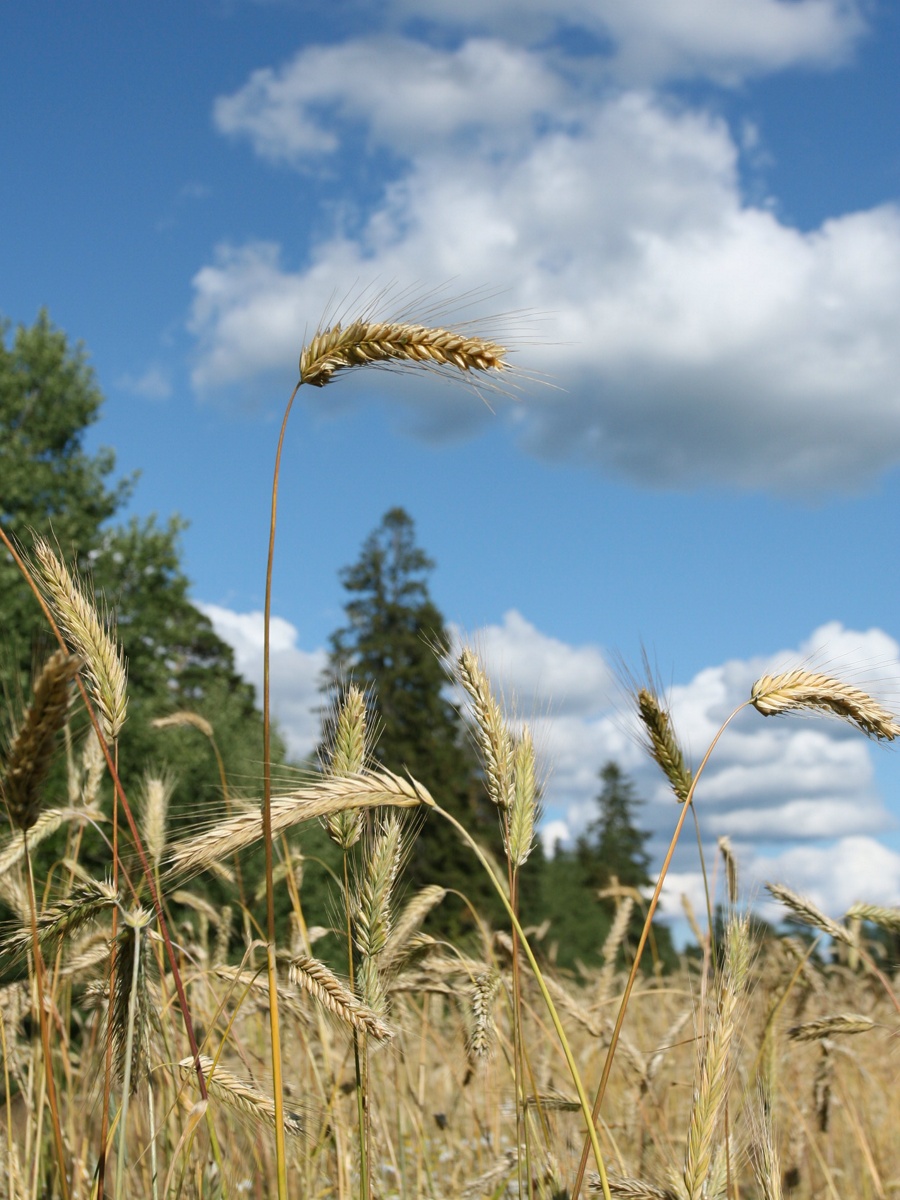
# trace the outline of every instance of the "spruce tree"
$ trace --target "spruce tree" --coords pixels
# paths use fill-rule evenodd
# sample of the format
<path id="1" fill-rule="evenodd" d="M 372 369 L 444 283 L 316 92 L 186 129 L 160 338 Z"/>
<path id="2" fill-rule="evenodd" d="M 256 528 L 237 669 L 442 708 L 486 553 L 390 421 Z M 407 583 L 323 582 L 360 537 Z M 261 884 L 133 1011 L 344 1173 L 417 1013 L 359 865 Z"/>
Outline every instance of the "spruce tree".
<path id="1" fill-rule="evenodd" d="M 649 834 L 638 829 L 634 822 L 634 811 L 639 802 L 634 793 L 634 786 L 614 761 L 605 763 L 599 774 L 603 786 L 596 800 L 599 812 L 577 844 L 579 856 L 585 866 L 588 885 L 599 889 L 608 887 L 614 878 L 622 887 L 645 888 L 651 881 L 648 871 L 650 859 L 645 849 Z"/>
<path id="2" fill-rule="evenodd" d="M 478 764 L 466 726 L 448 697 L 448 678 L 444 661 L 451 647 L 444 618 L 431 598 L 427 580 L 435 564 L 416 543 L 413 519 L 401 508 L 392 508 L 365 542 L 357 562 L 341 571 L 341 579 L 348 596 L 345 606 L 347 624 L 332 635 L 330 661 L 324 688 L 332 698 L 351 680 L 369 693 L 369 726 L 379 732 L 373 751 L 375 758 L 394 772 L 407 773 L 427 787 L 439 804 L 463 822 L 479 839 L 498 845 L 496 817 L 485 799 Z M 482 878 L 479 866 L 446 823 L 428 815 L 413 844 L 407 870 L 408 883 L 415 888 L 432 882 L 459 889 L 494 915 L 495 907 L 489 884 Z M 467 920 L 464 909 L 451 905 L 443 910 L 453 914 L 443 925 L 453 931 Z"/>

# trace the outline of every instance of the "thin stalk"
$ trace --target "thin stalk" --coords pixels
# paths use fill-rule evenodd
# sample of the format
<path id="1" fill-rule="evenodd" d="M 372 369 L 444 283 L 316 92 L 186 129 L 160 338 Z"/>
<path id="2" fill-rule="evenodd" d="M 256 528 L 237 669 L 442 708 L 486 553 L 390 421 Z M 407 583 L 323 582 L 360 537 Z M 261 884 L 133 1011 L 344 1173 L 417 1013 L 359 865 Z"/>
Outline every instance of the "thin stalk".
<path id="1" fill-rule="evenodd" d="M 105 1196 L 105 1179 L 108 1142 L 109 1107 L 112 1079 L 112 1042 L 111 1031 L 117 961 L 118 908 L 114 907 L 112 911 L 108 990 L 107 1029 L 100 1137 L 97 1171 L 99 1196 Z M 118 826 L 119 800 L 118 795 L 114 790 L 112 822 L 112 842 L 113 886 L 118 891 L 119 879 Z M 118 743 L 113 746 L 112 755 L 118 772 Z"/>
<path id="2" fill-rule="evenodd" d="M 52 1063 L 48 1021 L 44 1001 L 44 965 L 38 937 L 35 893 L 32 867 L 27 845 L 27 833 L 23 828 L 22 833 L 25 844 L 24 856 L 28 885 L 28 896 L 30 905 L 38 1010 L 44 1061 L 44 1072 L 56 1148 L 63 1200 L 69 1200 L 69 1193 L 65 1156 Z"/>
<path id="3" fill-rule="evenodd" d="M 263 702 L 263 790 L 262 823 L 265 863 L 267 930 L 267 969 L 268 974 L 273 1096 L 275 1115 L 275 1135 L 278 1200 L 288 1200 L 287 1181 L 287 1161 L 284 1125 L 284 1107 L 276 964 L 272 830 L 271 825 L 271 715 L 270 692 L 270 638 L 272 583 L 281 456 L 290 412 L 300 386 L 298 381 L 285 409 L 276 452 L 272 491 L 269 541 L 267 561 L 264 615 Z"/>
<path id="4" fill-rule="evenodd" d="M 591 1129 L 595 1127 L 600 1111 L 631 994 L 635 983 L 642 955 L 648 940 L 652 920 L 658 905 L 663 885 L 689 809 L 693 804 L 693 798 L 697 783 L 718 741 L 727 727 L 739 712 L 751 702 L 746 701 L 732 712 L 717 732 L 692 780 L 689 790 L 684 802 L 648 908 L 644 924 L 619 1009 L 607 1053 L 591 1116 Z M 582 1185 L 590 1151 L 590 1144 L 586 1141 L 583 1150 L 572 1194 L 571 1200 L 577 1200 Z"/>
<path id="5" fill-rule="evenodd" d="M 360 1196 L 366 1200 L 370 1195 L 368 1164 L 368 1128 L 366 1098 L 358 1031 L 354 1026 L 352 1033 L 356 1085 L 357 1117 L 359 1132 L 360 1158 Z M 348 978 L 351 991 L 355 990 L 352 928 L 351 917 L 348 851 L 344 849 L 343 854 L 344 882 L 343 886 L 348 954 Z"/>
<path id="6" fill-rule="evenodd" d="M 514 927 L 512 933 L 513 1030 L 514 1081 L 516 1100 L 516 1145 L 521 1146 L 524 1137 L 526 1152 L 526 1177 L 528 1181 L 528 1196 L 533 1200 L 533 1175 L 530 1164 L 530 1141 L 526 1116 L 523 1078 L 524 1052 L 521 1023 L 522 1019 L 518 937 Z M 511 906 L 518 916 L 518 870 L 508 861 L 510 900 Z M 517 1171 L 519 1195 L 526 1195 L 522 1171 L 521 1155 L 517 1154 Z"/>
<path id="7" fill-rule="evenodd" d="M 542 973 L 525 934 L 499 880 L 481 849 L 463 825 L 447 811 L 435 804 L 434 811 L 450 823 L 476 856 L 488 875 L 505 908 L 527 958 L 545 1002 L 577 1092 L 586 1123 L 589 1146 L 592 1148 L 600 1177 L 604 1200 L 611 1200 L 609 1184 L 595 1123 L 579 1072 L 570 1045 Z"/>
<path id="8" fill-rule="evenodd" d="M 128 1021 L 126 1040 L 119 1142 L 116 1167 L 115 1200 L 123 1200 L 124 1177 L 127 1152 L 126 1134 L 129 1103 L 130 1097 L 135 1017 L 136 1013 L 141 955 L 140 943 L 141 927 L 134 925 L 132 935 L 135 940 L 131 985 L 129 996 Z"/>
<path id="9" fill-rule="evenodd" d="M 172 974 L 198 1079 L 198 1086 L 203 1100 L 207 1099 L 207 1091 L 199 1058 L 199 1052 L 182 980 L 159 894 L 134 817 L 98 719 L 79 673 L 75 679 L 90 720 L 96 733 L 108 767 L 116 795 L 122 806 L 150 893 Z M 0 524 L 0 539 L 10 554 L 35 596 L 49 625 L 61 648 L 68 648 L 50 609 L 23 560 L 5 531 Z"/>

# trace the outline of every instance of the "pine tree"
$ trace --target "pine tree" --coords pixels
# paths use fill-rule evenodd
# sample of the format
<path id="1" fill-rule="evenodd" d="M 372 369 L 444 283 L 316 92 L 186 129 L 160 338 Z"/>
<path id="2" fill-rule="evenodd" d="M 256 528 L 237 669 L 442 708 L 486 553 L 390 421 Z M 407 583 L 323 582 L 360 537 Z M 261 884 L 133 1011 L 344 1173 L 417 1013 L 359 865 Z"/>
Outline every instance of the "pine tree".
<path id="1" fill-rule="evenodd" d="M 634 794 L 634 787 L 615 762 L 607 762 L 599 773 L 603 785 L 597 800 L 599 814 L 589 825 L 577 844 L 579 856 L 584 864 L 589 885 L 599 889 L 608 887 L 614 878 L 620 886 L 636 888 L 646 887 L 651 881 L 648 871 L 650 859 L 645 849 L 649 834 L 638 829 L 634 822 L 634 811 L 639 803 Z"/>
<path id="2" fill-rule="evenodd" d="M 478 837 L 497 845 L 498 822 L 486 803 L 477 762 L 466 727 L 447 695 L 448 678 L 443 661 L 450 649 L 447 625 L 429 593 L 428 577 L 435 564 L 416 543 L 414 521 L 401 507 L 388 511 L 375 531 L 367 539 L 357 562 L 340 573 L 348 597 L 345 607 L 348 624 L 332 635 L 330 662 L 324 689 L 332 696 L 351 679 L 370 695 L 370 726 L 379 732 L 373 751 L 377 760 L 396 773 L 409 772 Z M 481 877 L 480 868 L 446 823 L 429 816 L 415 841 L 407 871 L 408 882 L 415 888 L 432 882 L 459 889 L 495 913 L 489 884 Z M 451 925 L 465 919 L 461 908 Z"/>

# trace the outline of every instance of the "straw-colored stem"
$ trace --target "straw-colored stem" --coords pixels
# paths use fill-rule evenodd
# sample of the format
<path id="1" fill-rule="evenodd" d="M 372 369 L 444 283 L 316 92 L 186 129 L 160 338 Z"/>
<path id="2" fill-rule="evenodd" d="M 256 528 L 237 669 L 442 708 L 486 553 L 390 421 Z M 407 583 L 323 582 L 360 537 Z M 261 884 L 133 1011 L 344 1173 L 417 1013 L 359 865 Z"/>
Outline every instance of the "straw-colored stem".
<path id="1" fill-rule="evenodd" d="M 727 727 L 735 717 L 749 702 L 745 702 L 732 712 L 716 733 L 700 765 L 694 774 L 683 802 L 677 823 L 652 896 L 627 982 L 623 994 L 607 1053 L 591 1116 L 590 1128 L 594 1130 L 599 1114 L 628 1005 L 637 976 L 642 955 L 648 940 L 653 917 L 659 902 L 663 885 L 669 869 L 687 814 L 693 803 L 693 796 L 699 779 L 716 745 Z M 589 1155 L 589 1144 L 585 1142 L 572 1194 L 571 1200 L 577 1200 L 583 1181 Z"/>
<path id="2" fill-rule="evenodd" d="M 207 1095 L 198 1048 L 181 976 L 158 891 L 133 813 L 129 804 L 97 715 L 89 699 L 86 687 L 79 674 L 75 680 L 111 776 L 113 787 L 129 825 L 129 829 L 149 888 L 160 931 L 163 938 L 178 997 L 178 1001 L 195 1064 L 201 1097 L 204 1101 Z M 61 649 L 68 648 L 57 623 L 33 576 L 0 523 L 0 539 L 33 592 L 48 624 Z"/>
<path id="3" fill-rule="evenodd" d="M 34 963 L 38 1013 L 44 1060 L 44 1073 L 54 1135 L 61 1189 L 63 1200 L 69 1200 L 69 1189 L 66 1171 L 67 1163 L 63 1141 L 52 1061 L 48 1017 L 45 1004 L 44 987 L 45 976 L 43 959 L 38 939 L 34 881 L 30 857 L 26 843 L 25 860 L 28 891 L 31 914 Z M 27 839 L 27 831 L 22 830 L 23 839 Z"/>
<path id="4" fill-rule="evenodd" d="M 595 1123 L 579 1072 L 564 1029 L 542 973 L 526 936 L 500 882 L 483 852 L 463 824 L 440 806 L 435 805 L 435 811 L 450 823 L 476 856 L 490 879 L 505 908 L 530 965 L 546 1005 L 579 1098 L 581 1109 L 586 1122 L 587 1134 L 600 1175 L 605 1200 L 611 1200 L 608 1181 Z"/>
<path id="5" fill-rule="evenodd" d="M 271 812 L 272 779 L 271 774 L 271 703 L 270 692 L 271 610 L 273 570 L 281 458 L 288 421 L 300 383 L 298 382 L 289 398 L 282 421 L 277 447 L 273 477 L 264 612 L 263 702 L 263 782 L 262 829 L 265 863 L 267 932 L 267 964 L 270 1022 L 278 1200 L 288 1200 L 286 1144 L 284 1126 L 283 1080 L 278 1005 Z"/>

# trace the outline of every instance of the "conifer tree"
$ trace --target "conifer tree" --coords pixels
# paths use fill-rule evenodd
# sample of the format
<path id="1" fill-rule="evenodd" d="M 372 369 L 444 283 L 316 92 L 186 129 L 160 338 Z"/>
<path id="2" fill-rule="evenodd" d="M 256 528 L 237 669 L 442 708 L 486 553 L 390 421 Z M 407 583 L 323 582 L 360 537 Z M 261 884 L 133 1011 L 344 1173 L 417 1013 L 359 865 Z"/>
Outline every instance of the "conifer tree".
<path id="1" fill-rule="evenodd" d="M 370 726 L 379 732 L 373 751 L 376 759 L 398 774 L 407 771 L 481 840 L 498 845 L 498 821 L 485 800 L 477 760 L 466 727 L 447 695 L 448 681 L 444 660 L 451 646 L 443 617 L 429 594 L 428 577 L 435 564 L 416 543 L 414 521 L 401 507 L 388 511 L 375 531 L 367 538 L 358 561 L 340 573 L 348 597 L 345 606 L 347 624 L 333 634 L 325 690 L 333 696 L 342 684 L 352 681 L 369 692 Z M 459 889 L 494 913 L 494 899 L 477 863 L 445 822 L 429 816 L 414 843 L 407 873 L 409 883 L 416 888 L 432 882 Z"/>
<path id="2" fill-rule="evenodd" d="M 205 739 L 193 730 L 156 731 L 150 721 L 179 709 L 191 709 L 211 720 L 231 778 L 250 789 L 261 757 L 261 721 L 252 687 L 237 675 L 232 649 L 217 636 L 209 620 L 189 599 L 189 582 L 182 568 L 178 540 L 184 522 L 176 517 L 162 525 L 153 517 L 117 525 L 113 521 L 133 490 L 135 479 L 114 480 L 115 456 L 109 448 L 90 453 L 85 446 L 86 431 L 100 418 L 103 398 L 82 348 L 73 346 L 42 311 L 32 327 L 19 326 L 8 345 L 9 324 L 0 323 L 0 519 L 6 532 L 27 552 L 35 532 L 51 540 L 69 566 L 74 564 L 101 607 L 114 614 L 117 634 L 128 661 L 129 708 L 120 743 L 120 772 L 128 790 L 140 781 L 147 767 L 167 766 L 178 782 L 172 805 L 206 803 L 208 817 L 221 796 L 216 762 Z M 36 601 L 8 553 L 0 549 L 0 694 L 17 710 L 29 696 L 32 672 L 55 644 Z"/>
<path id="3" fill-rule="evenodd" d="M 584 865 L 589 886 L 605 889 L 615 878 L 622 887 L 645 888 L 651 881 L 648 871 L 650 859 L 644 847 L 650 835 L 636 827 L 633 813 L 639 803 L 634 793 L 634 786 L 614 761 L 605 763 L 599 774 L 603 786 L 596 800 L 599 812 L 578 842 L 578 854 Z"/>

